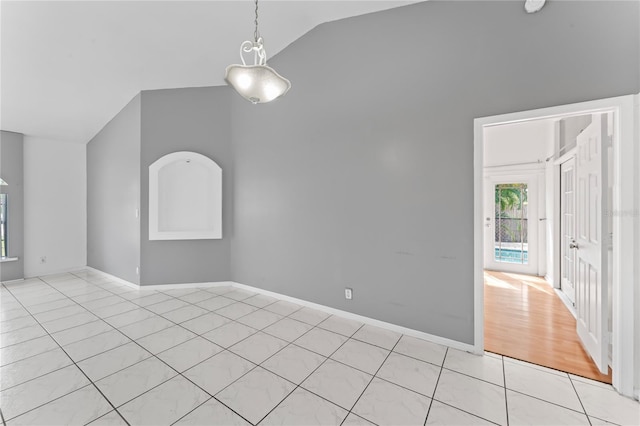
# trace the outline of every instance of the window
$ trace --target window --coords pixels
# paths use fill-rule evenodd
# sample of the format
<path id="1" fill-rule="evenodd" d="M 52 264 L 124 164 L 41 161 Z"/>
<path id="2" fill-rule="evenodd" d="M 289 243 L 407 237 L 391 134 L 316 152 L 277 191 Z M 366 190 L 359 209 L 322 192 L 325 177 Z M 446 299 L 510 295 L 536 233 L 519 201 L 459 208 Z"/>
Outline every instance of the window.
<path id="1" fill-rule="evenodd" d="M 524 265 L 528 264 L 528 185 L 524 183 L 495 184 L 495 249 L 494 258 L 496 262 L 518 263 Z"/>
<path id="2" fill-rule="evenodd" d="M 0 257 L 4 258 L 7 257 L 8 250 L 7 243 L 7 194 L 2 193 L 4 194 L 0 194 Z"/>

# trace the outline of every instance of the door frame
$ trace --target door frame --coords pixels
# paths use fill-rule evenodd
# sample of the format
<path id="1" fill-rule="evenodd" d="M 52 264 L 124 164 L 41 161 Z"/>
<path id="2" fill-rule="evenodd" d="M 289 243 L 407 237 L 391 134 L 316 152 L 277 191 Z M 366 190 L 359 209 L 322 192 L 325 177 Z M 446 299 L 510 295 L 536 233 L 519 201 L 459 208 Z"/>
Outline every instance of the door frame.
<path id="1" fill-rule="evenodd" d="M 484 254 L 484 181 L 483 177 L 484 127 L 540 119 L 601 112 L 614 112 L 614 138 L 613 235 L 613 286 L 612 290 L 613 304 L 613 355 L 612 364 L 614 388 L 621 394 L 636 398 L 634 384 L 636 378 L 635 349 L 640 345 L 634 332 L 635 323 L 634 308 L 637 296 L 634 292 L 634 287 L 640 281 L 635 270 L 636 249 L 638 241 L 638 219 L 635 188 L 637 184 L 634 164 L 637 160 L 634 148 L 635 140 L 638 136 L 638 94 L 617 97 L 479 118 L 474 119 L 474 351 L 479 354 L 484 353 L 484 280 L 483 276 Z"/>

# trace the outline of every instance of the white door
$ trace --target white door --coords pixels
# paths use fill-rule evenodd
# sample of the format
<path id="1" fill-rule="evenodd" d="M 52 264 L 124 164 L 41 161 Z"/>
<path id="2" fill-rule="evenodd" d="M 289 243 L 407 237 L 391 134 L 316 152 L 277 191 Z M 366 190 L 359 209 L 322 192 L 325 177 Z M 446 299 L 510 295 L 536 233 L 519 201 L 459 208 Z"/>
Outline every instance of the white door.
<path id="1" fill-rule="evenodd" d="M 485 269 L 534 275 L 538 273 L 537 250 L 538 223 L 537 204 L 537 175 L 492 176 L 487 178 L 485 191 L 487 203 L 485 209 Z"/>
<path id="2" fill-rule="evenodd" d="M 576 250 L 569 247 L 573 244 L 576 244 L 576 220 L 575 207 L 576 203 L 575 199 L 576 195 L 575 186 L 575 158 L 572 158 L 561 164 L 560 169 L 560 197 L 560 211 L 561 215 L 560 219 L 561 253 L 560 273 L 561 277 L 560 287 L 563 292 L 575 307 L 575 282 L 576 260 Z"/>
<path id="3" fill-rule="evenodd" d="M 606 236 L 608 235 L 605 214 L 607 182 L 607 114 L 594 114 L 592 122 L 577 138 L 576 174 L 577 178 L 577 244 L 572 245 L 577 257 L 576 298 L 577 332 L 586 350 L 593 359 L 600 372 L 604 374 L 608 373 L 608 335 L 607 331 L 608 309 Z"/>

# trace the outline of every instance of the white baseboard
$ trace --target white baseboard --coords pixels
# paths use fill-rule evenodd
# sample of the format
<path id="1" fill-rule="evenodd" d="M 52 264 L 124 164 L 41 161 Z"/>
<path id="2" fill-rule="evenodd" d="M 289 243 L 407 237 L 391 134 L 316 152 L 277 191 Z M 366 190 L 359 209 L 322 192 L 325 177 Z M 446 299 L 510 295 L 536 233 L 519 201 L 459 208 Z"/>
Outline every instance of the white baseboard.
<path id="1" fill-rule="evenodd" d="M 120 283 L 137 290 L 162 290 L 179 289 L 201 287 L 205 288 L 225 286 L 233 286 L 234 283 L 230 281 L 212 282 L 190 283 L 171 284 L 149 285 L 139 285 L 125 280 L 105 272 L 92 267 L 87 266 L 82 268 L 99 274 L 113 281 Z"/>
<path id="2" fill-rule="evenodd" d="M 74 271 L 82 270 L 82 269 L 86 268 L 85 264 L 80 266 L 76 266 L 71 268 L 66 268 L 53 270 L 35 274 L 35 275 L 31 272 L 27 273 L 25 270 L 25 279 L 36 278 L 43 276 L 54 275 L 73 272 Z"/>
<path id="3" fill-rule="evenodd" d="M 2 284 L 11 284 L 25 281 L 25 278 L 18 278 L 20 279 L 16 279 L 10 280 L 2 281 Z"/>
<path id="4" fill-rule="evenodd" d="M 203 288 L 207 288 L 227 286 L 232 286 L 235 284 L 230 281 L 222 281 L 218 282 L 211 282 L 195 283 L 173 284 L 149 285 L 144 285 L 140 286 L 140 290 L 168 290 L 173 289 L 196 288 L 194 287 Z"/>
<path id="5" fill-rule="evenodd" d="M 554 288 L 554 290 L 560 299 L 562 301 L 573 316 L 575 319 L 577 316 L 575 308 L 572 303 L 562 290 Z"/>
<path id="6" fill-rule="evenodd" d="M 553 288 L 556 288 L 555 284 L 552 278 L 547 274 L 545 274 L 544 277 L 545 281 Z"/>
<path id="7" fill-rule="evenodd" d="M 89 266 L 85 266 L 85 267 L 81 269 L 85 269 L 94 272 L 107 278 L 111 280 L 132 288 L 138 290 L 141 288 L 138 284 L 132 283 L 128 281 L 100 270 Z"/>
<path id="8" fill-rule="evenodd" d="M 334 315 L 397 332 L 403 334 L 464 351 L 474 353 L 475 351 L 474 345 L 456 341 L 416 330 L 345 311 L 318 304 L 251 286 L 231 281 L 158 285 L 140 286 L 94 268 L 86 266 L 86 269 L 102 275 L 112 280 L 123 284 L 138 290 L 163 290 L 200 287 L 208 288 L 213 287 L 229 286 L 269 296 L 303 306 L 308 307 Z"/>
<path id="9" fill-rule="evenodd" d="M 464 351 L 469 352 L 474 352 L 474 345 L 456 341 L 394 324 L 378 320 L 368 317 L 337 309 L 273 292 L 235 282 L 232 283 L 234 287 L 262 294 L 308 307 L 334 315 L 397 332 L 403 334 Z"/>

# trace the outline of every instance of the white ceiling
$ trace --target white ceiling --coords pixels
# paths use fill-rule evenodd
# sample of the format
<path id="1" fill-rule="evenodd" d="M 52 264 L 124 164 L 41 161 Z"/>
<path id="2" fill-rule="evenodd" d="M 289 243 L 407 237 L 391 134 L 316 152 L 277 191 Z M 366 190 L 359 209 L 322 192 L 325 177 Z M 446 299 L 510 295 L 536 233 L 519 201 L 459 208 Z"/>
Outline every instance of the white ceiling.
<path id="1" fill-rule="evenodd" d="M 86 143 L 141 90 L 222 85 L 225 66 L 239 61 L 238 52 L 240 42 L 253 37 L 254 4 L 249 0 L 228 1 L 4 1 L 0 4 L 1 40 L 1 100 L 0 128 L 30 136 L 81 143 Z M 282 1 L 260 0 L 260 28 L 268 54 L 272 56 L 313 28 L 321 23 L 404 5 L 415 1 Z"/>

